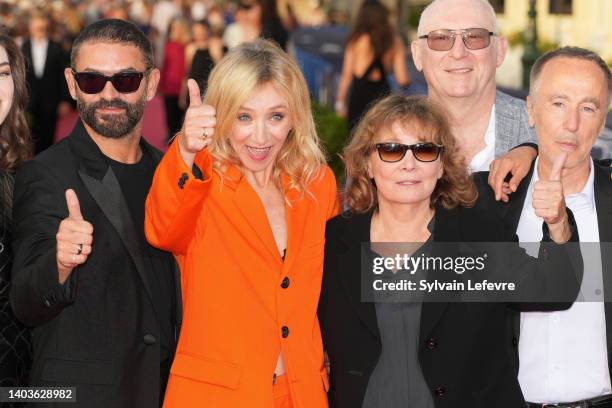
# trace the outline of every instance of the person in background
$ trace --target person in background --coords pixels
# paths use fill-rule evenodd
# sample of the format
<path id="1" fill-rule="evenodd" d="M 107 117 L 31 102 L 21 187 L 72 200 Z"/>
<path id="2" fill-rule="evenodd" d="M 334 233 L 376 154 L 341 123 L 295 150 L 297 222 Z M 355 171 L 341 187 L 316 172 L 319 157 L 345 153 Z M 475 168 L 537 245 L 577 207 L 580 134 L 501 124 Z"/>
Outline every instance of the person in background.
<path id="1" fill-rule="evenodd" d="M 35 152 L 39 153 L 53 144 L 58 116 L 68 113 L 71 109 L 66 84 L 63 73 L 64 69 L 68 64 L 68 58 L 60 44 L 50 39 L 49 34 L 49 20 L 47 16 L 38 12 L 33 12 L 30 17 L 29 24 L 29 38 L 22 44 L 22 51 L 26 61 L 26 80 L 30 93 L 28 108 L 31 124 L 31 130 L 35 145 Z"/>
<path id="2" fill-rule="evenodd" d="M 168 37 L 164 49 L 163 63 L 161 69 L 161 77 L 159 86 L 160 92 L 163 96 L 168 135 L 166 139 L 170 140 L 180 129 L 184 112 L 179 105 L 179 100 L 184 78 L 186 72 L 185 67 L 185 48 L 191 38 L 189 27 L 185 19 L 180 17 L 171 20 L 168 30 Z"/>
<path id="3" fill-rule="evenodd" d="M 410 86 L 410 79 L 407 68 L 405 48 L 402 40 L 391 23 L 389 10 L 377 0 L 366 0 L 360 8 L 354 25 L 346 41 L 344 56 L 341 75 L 336 96 L 335 109 L 337 114 L 348 119 L 350 129 L 352 130 L 372 102 L 390 93 L 391 89 L 387 79 L 387 74 L 392 70 L 400 89 Z"/>
<path id="4" fill-rule="evenodd" d="M 187 45 L 185 52 L 186 77 L 184 78 L 183 85 L 181 92 L 180 105 L 182 109 L 186 109 L 188 102 L 187 78 L 192 78 L 197 82 L 201 93 L 204 93 L 207 86 L 208 77 L 214 65 L 219 62 L 227 50 L 224 48 L 222 39 L 219 37 L 211 36 L 211 31 L 208 22 L 204 21 L 197 21 L 191 24 L 193 42 Z"/>
<path id="5" fill-rule="evenodd" d="M 165 408 L 181 408 L 192 406 L 233 408 L 252 407 L 265 408 L 327 408 L 326 394 L 328 381 L 316 312 L 323 261 L 324 223 L 338 211 L 335 177 L 327 165 L 316 132 L 306 82 L 296 62 L 276 45 L 262 39 L 231 50 L 212 71 L 203 104 L 195 81 L 189 80 L 190 104 L 183 127 L 158 167 L 146 204 L 146 237 L 153 246 L 173 252 L 180 265 L 184 300 L 184 320 L 164 404 Z"/>
<path id="6" fill-rule="evenodd" d="M 27 88 L 25 78 L 25 62 L 19 48 L 11 38 L 4 34 L 0 34 L 0 102 L 0 192 L 0 387 L 20 387 L 29 385 L 27 380 L 31 362 L 31 342 L 29 330 L 15 318 L 9 299 L 11 280 L 12 253 L 11 240 L 13 226 L 12 219 L 13 175 L 23 162 L 30 159 L 33 154 L 33 147 L 25 116 L 25 110 L 27 106 Z"/>

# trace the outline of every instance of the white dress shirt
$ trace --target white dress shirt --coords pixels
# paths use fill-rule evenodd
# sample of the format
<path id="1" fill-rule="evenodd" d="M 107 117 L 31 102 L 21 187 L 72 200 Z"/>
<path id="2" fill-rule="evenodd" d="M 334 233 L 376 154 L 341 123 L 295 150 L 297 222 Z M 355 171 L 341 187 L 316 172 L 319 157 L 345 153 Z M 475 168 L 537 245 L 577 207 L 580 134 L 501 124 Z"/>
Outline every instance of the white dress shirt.
<path id="1" fill-rule="evenodd" d="M 481 171 L 489 171 L 489 167 L 492 161 L 495 160 L 495 128 L 496 124 L 495 117 L 495 105 L 493 105 L 490 116 L 489 124 L 485 134 L 485 147 L 473 157 L 468 167 L 469 173 Z"/>
<path id="2" fill-rule="evenodd" d="M 581 193 L 566 196 L 566 204 L 573 212 L 579 233 L 584 264 L 584 274 L 579 297 L 588 300 L 574 303 L 569 310 L 554 312 L 521 312 L 519 350 L 520 369 L 518 378 L 526 401 L 536 403 L 557 403 L 572 402 L 612 393 L 607 355 L 605 313 L 603 299 L 603 280 L 600 247 L 594 244 L 599 242 L 599 233 L 594 195 L 594 168 L 591 160 L 590 175 Z M 539 242 L 542 238 L 542 219 L 536 216 L 532 204 L 533 184 L 539 179 L 537 159 L 517 230 L 517 234 L 521 242 Z"/>
<path id="3" fill-rule="evenodd" d="M 31 39 L 30 44 L 31 42 L 32 63 L 35 76 L 40 79 L 43 76 L 47 54 L 48 46 L 49 42 L 48 39 L 40 40 Z"/>

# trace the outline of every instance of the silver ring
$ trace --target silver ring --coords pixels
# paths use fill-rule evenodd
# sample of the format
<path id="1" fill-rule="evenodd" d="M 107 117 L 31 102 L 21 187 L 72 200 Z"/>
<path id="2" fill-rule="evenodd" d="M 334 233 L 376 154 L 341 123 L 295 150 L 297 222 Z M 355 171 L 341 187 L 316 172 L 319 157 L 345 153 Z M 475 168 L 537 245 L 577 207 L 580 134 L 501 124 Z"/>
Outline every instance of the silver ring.
<path id="1" fill-rule="evenodd" d="M 83 244 L 81 243 L 82 244 L 77 244 L 77 250 L 76 255 L 80 255 L 82 253 L 83 249 Z"/>

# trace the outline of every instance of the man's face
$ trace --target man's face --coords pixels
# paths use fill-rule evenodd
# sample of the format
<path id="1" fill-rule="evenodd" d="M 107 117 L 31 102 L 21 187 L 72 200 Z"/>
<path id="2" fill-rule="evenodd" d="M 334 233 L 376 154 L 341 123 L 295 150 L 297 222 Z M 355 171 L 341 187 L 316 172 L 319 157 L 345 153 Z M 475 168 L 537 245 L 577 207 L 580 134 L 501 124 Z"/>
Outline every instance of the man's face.
<path id="1" fill-rule="evenodd" d="M 538 139 L 540 159 L 551 166 L 560 151 L 566 151 L 568 155 L 564 168 L 569 169 L 588 166 L 591 148 L 604 127 L 607 109 L 608 90 L 604 72 L 593 62 L 574 58 L 560 57 L 547 62 L 544 66 L 528 100 L 529 124 L 535 127 Z"/>
<path id="2" fill-rule="evenodd" d="M 457 34 L 452 48 L 447 51 L 438 51 L 428 48 L 427 39 L 418 39 L 412 42 L 412 51 L 416 68 L 423 72 L 429 87 L 430 92 L 441 97 L 450 98 L 478 97 L 488 90 L 492 91 L 495 87 L 495 71 L 504 61 L 506 46 L 506 39 L 495 36 L 490 37 L 490 44 L 486 48 L 475 50 L 468 49 L 462 40 L 461 35 Z M 435 10 L 428 14 L 421 23 L 419 36 L 426 35 L 435 30 L 446 29 L 455 30 L 473 28 L 483 28 L 495 33 L 495 25 L 492 17 L 478 1 L 459 0 L 461 1 L 448 1 L 434 5 Z"/>
<path id="3" fill-rule="evenodd" d="M 47 37 L 48 21 L 44 18 L 38 17 L 34 17 L 30 22 L 29 26 L 29 30 L 30 36 L 34 39 L 43 39 Z"/>
<path id="4" fill-rule="evenodd" d="M 101 136 L 114 139 L 121 138 L 127 135 L 141 122 L 146 101 L 153 99 L 159 78 L 159 72 L 156 68 L 146 73 L 146 64 L 142 53 L 136 46 L 115 43 L 95 42 L 87 42 L 81 45 L 75 61 L 75 72 L 80 73 L 85 72 L 96 73 L 111 76 L 117 73 L 137 72 L 145 74 L 137 90 L 131 93 L 120 93 L 109 80 L 100 92 L 93 94 L 86 93 L 81 90 L 69 68 L 64 71 L 72 97 L 77 100 L 77 109 L 82 120 L 92 129 Z"/>

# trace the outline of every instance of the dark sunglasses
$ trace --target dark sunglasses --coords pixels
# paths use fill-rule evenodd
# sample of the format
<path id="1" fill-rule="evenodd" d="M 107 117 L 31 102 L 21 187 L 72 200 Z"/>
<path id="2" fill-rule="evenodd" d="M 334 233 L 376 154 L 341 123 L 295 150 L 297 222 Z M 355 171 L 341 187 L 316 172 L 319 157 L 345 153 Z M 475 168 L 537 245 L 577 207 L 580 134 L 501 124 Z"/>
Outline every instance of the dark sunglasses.
<path id="1" fill-rule="evenodd" d="M 96 94 L 102 91 L 109 80 L 115 89 L 121 93 L 132 93 L 138 90 L 145 73 L 141 72 L 125 72 L 117 73 L 111 76 L 106 76 L 102 74 L 93 72 L 78 72 L 72 71 L 75 79 L 81 91 L 87 94 Z"/>
<path id="2" fill-rule="evenodd" d="M 417 37 L 420 39 L 427 39 L 427 44 L 430 49 L 438 51 L 449 51 L 454 45 L 455 37 L 460 34 L 466 49 L 475 50 L 486 48 L 490 45 L 490 37 L 496 35 L 495 33 L 483 28 L 468 28 L 470 29 L 452 30 L 446 29 L 436 30 L 424 35 Z"/>
<path id="3" fill-rule="evenodd" d="M 401 161 L 405 156 L 407 151 L 411 150 L 416 160 L 423 162 L 432 162 L 438 159 L 439 155 L 443 150 L 443 146 L 428 142 L 409 145 L 393 142 L 389 142 L 385 143 L 379 143 L 375 145 L 381 160 L 385 162 L 392 163 Z"/>

